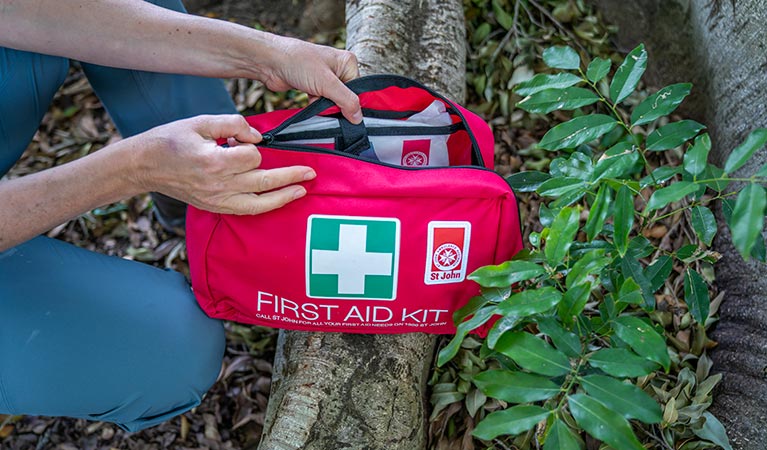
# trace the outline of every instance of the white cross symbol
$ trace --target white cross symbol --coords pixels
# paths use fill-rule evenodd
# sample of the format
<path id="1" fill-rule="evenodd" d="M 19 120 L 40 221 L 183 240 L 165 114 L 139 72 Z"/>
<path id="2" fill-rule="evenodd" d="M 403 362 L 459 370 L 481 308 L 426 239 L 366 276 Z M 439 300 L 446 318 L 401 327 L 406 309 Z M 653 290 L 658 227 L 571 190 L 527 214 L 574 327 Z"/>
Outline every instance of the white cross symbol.
<path id="1" fill-rule="evenodd" d="M 311 274 L 325 274 L 338 275 L 338 294 L 365 294 L 365 275 L 381 275 L 390 276 L 392 272 L 392 253 L 378 253 L 366 251 L 366 244 L 367 226 L 359 225 L 341 224 L 339 232 L 339 250 L 312 250 Z"/>

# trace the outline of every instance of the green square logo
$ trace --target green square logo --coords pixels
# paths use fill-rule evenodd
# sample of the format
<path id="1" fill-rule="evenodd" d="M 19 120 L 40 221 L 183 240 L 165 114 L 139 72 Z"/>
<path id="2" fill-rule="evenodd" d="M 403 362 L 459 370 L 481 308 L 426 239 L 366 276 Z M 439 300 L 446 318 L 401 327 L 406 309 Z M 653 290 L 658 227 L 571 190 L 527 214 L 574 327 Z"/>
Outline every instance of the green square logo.
<path id="1" fill-rule="evenodd" d="M 343 216 L 313 215 L 308 218 L 306 248 L 306 286 L 307 296 L 313 298 L 383 300 L 394 300 L 396 296 L 400 235 L 400 221 L 395 218 L 383 218 Z"/>

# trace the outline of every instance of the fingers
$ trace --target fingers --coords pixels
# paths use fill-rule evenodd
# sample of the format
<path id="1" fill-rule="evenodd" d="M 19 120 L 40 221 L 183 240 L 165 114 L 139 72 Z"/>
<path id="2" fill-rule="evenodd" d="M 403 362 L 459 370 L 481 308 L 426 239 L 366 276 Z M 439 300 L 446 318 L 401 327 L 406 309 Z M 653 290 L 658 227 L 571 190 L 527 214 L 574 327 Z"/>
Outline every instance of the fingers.
<path id="1" fill-rule="evenodd" d="M 305 166 L 292 166 L 267 170 L 254 170 L 240 174 L 234 177 L 231 189 L 240 192 L 251 193 L 264 193 L 288 186 L 289 185 L 311 180 L 315 178 L 316 174 L 313 169 Z"/>
<path id="2" fill-rule="evenodd" d="M 238 194 L 229 198 L 225 205 L 222 205 L 225 212 L 240 215 L 249 215 L 260 214 L 277 209 L 293 201 L 302 197 L 306 194 L 306 190 L 300 186 L 290 186 L 263 194 Z"/>
<path id="3" fill-rule="evenodd" d="M 340 108 L 344 116 L 351 122 L 357 124 L 363 120 L 363 117 L 358 96 L 347 87 L 343 83 L 358 77 L 359 75 L 358 63 L 356 57 L 352 52 L 346 51 L 341 51 L 334 54 L 336 66 L 334 72 L 336 78 L 327 84 L 328 88 L 325 96 L 334 101 Z"/>
<path id="4" fill-rule="evenodd" d="M 260 142 L 262 138 L 259 132 L 250 126 L 243 116 L 234 114 L 236 115 L 213 115 L 197 116 L 195 130 L 202 136 L 209 139 L 217 139 L 234 137 L 238 142 L 254 144 Z"/>
<path id="5" fill-rule="evenodd" d="M 258 168 L 262 162 L 262 158 L 261 154 L 255 145 L 251 144 L 243 144 L 235 141 L 233 146 L 231 142 L 229 148 L 216 147 L 216 153 L 215 158 L 220 158 L 224 160 L 225 167 L 229 173 L 239 174 L 251 171 Z"/>
<path id="6" fill-rule="evenodd" d="M 239 215 L 250 215 L 259 214 L 279 208 L 290 202 L 306 195 L 306 189 L 302 186 L 294 184 L 316 178 L 316 174 L 313 169 L 305 166 L 294 166 L 267 170 L 255 170 L 238 175 L 227 185 L 226 190 L 234 193 L 219 197 L 219 201 L 198 206 L 211 211 Z"/>
<path id="7" fill-rule="evenodd" d="M 359 65 L 355 54 L 348 51 L 343 51 L 338 59 L 339 63 L 339 67 L 337 67 L 336 72 L 341 81 L 346 82 L 359 77 Z"/>
<path id="8" fill-rule="evenodd" d="M 347 87 L 339 78 L 333 77 L 333 79 L 326 84 L 326 90 L 321 94 L 328 98 L 338 105 L 345 118 L 354 124 L 358 124 L 362 122 L 363 116 L 358 96 Z"/>

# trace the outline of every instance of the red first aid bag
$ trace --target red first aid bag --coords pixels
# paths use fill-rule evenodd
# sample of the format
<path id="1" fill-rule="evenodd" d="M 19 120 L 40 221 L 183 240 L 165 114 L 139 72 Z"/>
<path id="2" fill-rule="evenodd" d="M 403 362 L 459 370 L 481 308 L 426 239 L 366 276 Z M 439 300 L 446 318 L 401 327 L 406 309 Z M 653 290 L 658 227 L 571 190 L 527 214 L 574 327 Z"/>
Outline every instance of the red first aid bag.
<path id="1" fill-rule="evenodd" d="M 304 184 L 308 195 L 279 209 L 259 215 L 240 216 L 212 213 L 190 207 L 187 218 L 187 246 L 194 292 L 202 308 L 209 316 L 246 323 L 299 330 L 368 333 L 454 333 L 453 312 L 479 293 L 479 286 L 465 277 L 477 268 L 509 260 L 522 246 L 517 203 L 514 194 L 504 179 L 491 170 L 494 152 L 493 135 L 487 124 L 479 117 L 415 81 L 400 76 L 376 75 L 352 80 L 347 86 L 359 95 L 365 118 L 358 126 L 344 119 L 336 105 L 323 98 L 302 109 L 275 111 L 246 118 L 265 138 L 260 145 L 264 169 L 301 165 L 313 167 L 318 177 Z"/>

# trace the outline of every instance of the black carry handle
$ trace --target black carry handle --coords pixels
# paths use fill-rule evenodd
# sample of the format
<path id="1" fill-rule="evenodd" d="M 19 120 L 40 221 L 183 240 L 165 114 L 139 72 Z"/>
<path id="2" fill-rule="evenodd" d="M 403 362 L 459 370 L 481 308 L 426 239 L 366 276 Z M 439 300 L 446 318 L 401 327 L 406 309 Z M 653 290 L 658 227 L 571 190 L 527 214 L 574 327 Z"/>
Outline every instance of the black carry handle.
<path id="1" fill-rule="evenodd" d="M 379 90 L 394 86 L 405 89 L 405 88 L 416 87 L 424 90 L 447 103 L 452 104 L 449 100 L 431 89 L 416 81 L 400 75 L 384 74 L 376 74 L 362 77 L 348 81 L 345 85 L 356 94 Z M 341 115 L 339 119 L 342 137 L 339 139 L 340 151 L 357 155 L 371 147 L 367 130 L 363 122 L 354 125 Z M 321 97 L 293 116 L 276 128 L 268 133 L 273 136 L 288 126 L 311 118 L 336 105 L 333 101 L 325 97 Z M 466 129 L 472 143 L 472 165 L 484 166 L 483 159 L 475 138 L 467 125 Z M 466 120 L 459 111 L 454 111 L 466 125 Z"/>

